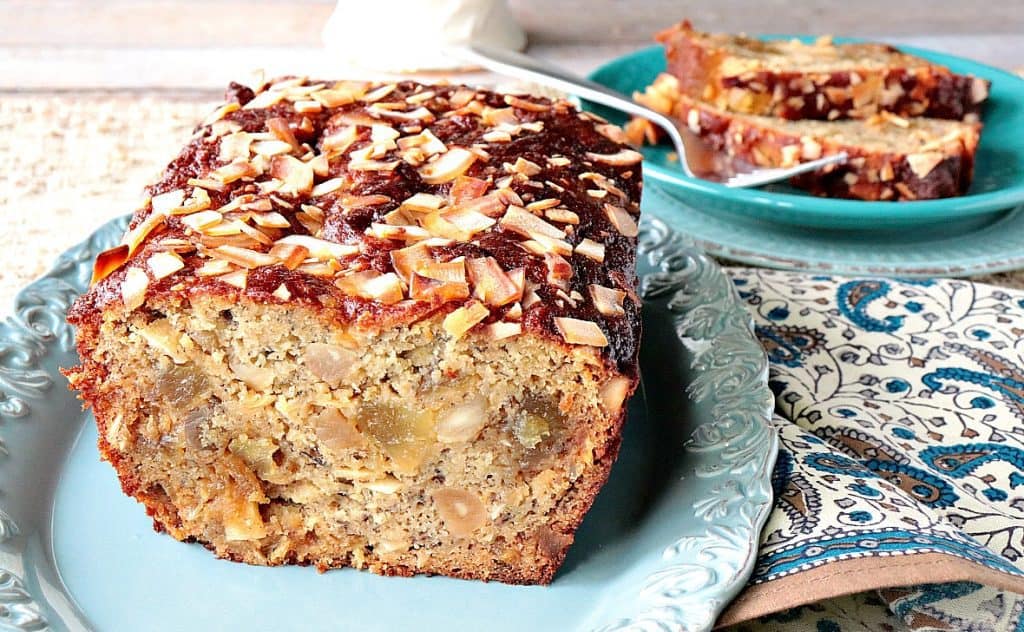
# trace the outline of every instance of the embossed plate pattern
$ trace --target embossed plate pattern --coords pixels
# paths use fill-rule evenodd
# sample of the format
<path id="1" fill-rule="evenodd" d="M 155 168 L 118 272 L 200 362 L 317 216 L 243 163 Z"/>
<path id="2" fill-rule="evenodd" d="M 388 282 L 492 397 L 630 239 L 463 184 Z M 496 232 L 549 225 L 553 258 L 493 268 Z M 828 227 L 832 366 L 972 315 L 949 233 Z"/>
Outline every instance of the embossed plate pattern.
<path id="1" fill-rule="evenodd" d="M 588 630 L 708 629 L 725 604 L 740 590 L 752 568 L 758 535 L 771 503 L 770 477 L 778 442 L 769 420 L 772 407 L 765 356 L 751 334 L 751 323 L 722 270 L 658 219 L 644 218 L 640 238 L 642 293 L 645 299 L 642 363 L 646 395 L 632 401 L 621 457 L 580 531 L 563 569 L 550 587 L 519 587 L 437 578 L 385 578 L 347 569 L 321 575 L 308 568 L 257 568 L 217 560 L 198 545 L 186 545 L 154 532 L 140 505 L 122 495 L 111 467 L 98 461 L 92 417 L 82 412 L 56 368 L 74 363 L 73 334 L 63 320 L 68 305 L 87 284 L 94 254 L 119 240 L 125 218 L 110 223 L 61 257 L 53 271 L 18 294 L 14 316 L 0 324 L 0 628 L 22 631 L 59 630 L 301 629 Z"/>

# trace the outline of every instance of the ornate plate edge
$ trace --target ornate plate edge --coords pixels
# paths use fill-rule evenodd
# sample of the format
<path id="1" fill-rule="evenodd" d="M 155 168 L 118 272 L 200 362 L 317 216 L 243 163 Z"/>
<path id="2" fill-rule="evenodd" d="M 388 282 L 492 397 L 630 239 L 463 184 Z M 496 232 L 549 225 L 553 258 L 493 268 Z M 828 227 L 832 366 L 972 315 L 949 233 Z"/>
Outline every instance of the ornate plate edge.
<path id="1" fill-rule="evenodd" d="M 691 398 L 710 404 L 713 419 L 696 428 L 685 449 L 697 453 L 718 453 L 715 466 L 697 470 L 696 475 L 715 482 L 713 497 L 696 499 L 693 509 L 706 525 L 704 532 L 684 534 L 662 552 L 659 568 L 647 576 L 632 603 L 637 613 L 606 626 L 600 630 L 708 630 L 727 603 L 742 589 L 754 566 L 759 534 L 773 502 L 770 479 L 779 440 L 770 422 L 773 403 L 767 384 L 767 359 L 753 335 L 753 325 L 724 271 L 686 237 L 661 220 L 646 217 L 641 221 L 638 254 L 659 271 L 642 275 L 640 291 L 644 298 L 666 297 L 681 341 L 691 350 L 697 378 L 687 387 Z M 54 349 L 69 353 L 73 347 L 73 331 L 63 318 L 72 300 L 87 287 L 95 254 L 115 244 L 129 221 L 126 215 L 106 223 L 83 242 L 65 252 L 50 271 L 17 294 L 13 315 L 0 323 L 0 460 L 8 456 L 2 432 L 5 424 L 18 422 L 31 414 L 32 400 L 42 400 L 56 382 L 42 364 Z M 50 629 L 43 598 L 37 598 L 14 568 L 24 568 L 23 547 L 15 545 L 21 530 L 0 504 L 0 559 L 6 560 L 0 570 L 0 628 L 34 632 Z M 707 344 L 725 332 L 746 332 L 729 344 Z"/>
<path id="2" fill-rule="evenodd" d="M 713 484 L 711 497 L 694 500 L 693 510 L 706 526 L 702 533 L 685 534 L 662 551 L 659 568 L 646 576 L 633 602 L 634 614 L 600 628 L 600 632 L 636 632 L 680 630 L 707 631 L 731 599 L 742 589 L 754 568 L 760 532 L 769 515 L 773 499 L 770 477 L 778 452 L 778 436 L 771 422 L 775 399 L 768 386 L 768 360 L 754 334 L 753 320 L 744 308 L 730 279 L 689 237 L 647 214 L 640 223 L 638 256 L 657 271 L 640 275 L 640 295 L 646 300 L 667 297 L 678 337 L 693 355 L 694 380 L 687 386 L 689 397 L 710 407 L 712 419 L 696 427 L 685 449 L 691 453 L 718 453 L 713 465 L 695 470 L 695 475 Z"/>

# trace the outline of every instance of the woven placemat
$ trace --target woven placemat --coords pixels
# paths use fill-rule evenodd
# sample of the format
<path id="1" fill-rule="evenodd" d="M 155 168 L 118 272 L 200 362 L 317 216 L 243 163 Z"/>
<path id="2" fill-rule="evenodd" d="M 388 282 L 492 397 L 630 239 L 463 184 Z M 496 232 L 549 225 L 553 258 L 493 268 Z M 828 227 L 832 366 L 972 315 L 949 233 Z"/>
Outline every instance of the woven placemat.
<path id="1" fill-rule="evenodd" d="M 173 95 L 141 97 L 131 94 L 95 94 L 91 95 L 5 95 L 0 101 L 0 212 L 5 230 L 0 232 L 0 250 L 11 264 L 0 268 L 0 312 L 7 312 L 16 292 L 48 269 L 56 257 L 107 220 L 137 208 L 143 186 L 156 177 L 187 139 L 197 121 L 213 108 L 217 100 L 209 95 Z M 1024 288 L 1024 271 L 980 278 L 991 283 Z"/>

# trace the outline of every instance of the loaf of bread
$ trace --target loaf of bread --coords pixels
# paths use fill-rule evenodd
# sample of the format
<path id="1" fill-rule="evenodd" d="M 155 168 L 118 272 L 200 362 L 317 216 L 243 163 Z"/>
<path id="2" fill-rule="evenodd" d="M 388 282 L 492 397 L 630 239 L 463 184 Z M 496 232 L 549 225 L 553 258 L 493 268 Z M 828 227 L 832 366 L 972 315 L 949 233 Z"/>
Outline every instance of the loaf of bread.
<path id="1" fill-rule="evenodd" d="M 843 165 L 834 165 L 790 179 L 793 185 L 823 196 L 869 200 L 919 200 L 957 196 L 966 193 L 973 175 L 974 157 L 980 137 L 980 124 L 922 117 L 904 118 L 884 111 L 866 120 L 819 121 L 815 120 L 790 121 L 778 118 L 733 113 L 691 97 L 683 92 L 675 76 L 662 74 L 644 92 L 633 95 L 637 101 L 675 119 L 732 162 L 760 167 L 789 167 L 801 162 L 845 151 L 851 158 Z M 627 127 L 627 132 L 636 141 L 656 139 L 653 126 L 645 120 L 635 118 Z"/>
<path id="2" fill-rule="evenodd" d="M 98 256 L 93 286 L 69 310 L 82 363 L 65 373 L 97 418 L 100 454 L 116 468 L 124 491 L 144 504 L 158 531 L 206 546 L 222 558 L 262 565 L 350 566 L 393 575 L 425 573 L 518 583 L 549 583 L 617 455 L 626 401 L 636 386 L 639 312 L 634 265 L 641 184 L 640 154 L 621 144 L 621 130 L 560 100 L 501 94 L 459 86 L 400 83 L 319 82 L 290 78 L 249 88 L 232 83 L 227 103 L 204 121 L 137 210 L 121 245 Z"/>
<path id="3" fill-rule="evenodd" d="M 765 41 L 736 35 L 703 33 L 693 29 L 688 20 L 659 33 L 656 38 L 665 45 L 668 72 L 677 78 L 684 93 L 722 109 L 745 114 L 777 116 L 789 119 L 815 119 L 868 118 L 884 110 L 902 116 L 920 116 L 958 120 L 976 113 L 988 96 L 989 82 L 979 78 L 955 74 L 944 67 L 902 52 L 888 45 L 874 43 L 834 44 L 830 38 L 822 38 L 811 44 L 782 40 Z"/>

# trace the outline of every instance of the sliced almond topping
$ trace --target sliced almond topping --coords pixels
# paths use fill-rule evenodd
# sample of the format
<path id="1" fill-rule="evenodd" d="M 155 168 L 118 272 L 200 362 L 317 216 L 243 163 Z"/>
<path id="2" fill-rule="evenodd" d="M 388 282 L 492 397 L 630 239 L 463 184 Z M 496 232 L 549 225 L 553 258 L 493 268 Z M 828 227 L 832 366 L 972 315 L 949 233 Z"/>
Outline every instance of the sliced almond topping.
<path id="1" fill-rule="evenodd" d="M 509 322 L 499 321 L 488 325 L 483 328 L 484 335 L 491 340 L 496 341 L 505 339 L 522 334 L 522 324 L 515 322 Z"/>
<path id="2" fill-rule="evenodd" d="M 325 154 L 336 155 L 345 152 L 357 140 L 359 135 L 357 127 L 354 124 L 340 129 L 322 138 L 321 143 L 321 149 Z"/>
<path id="3" fill-rule="evenodd" d="M 170 214 L 174 210 L 182 205 L 184 200 L 184 191 L 180 189 L 176 189 L 152 197 L 151 202 L 153 213 L 164 215 Z"/>
<path id="4" fill-rule="evenodd" d="M 410 280 L 418 265 L 424 262 L 432 260 L 429 247 L 421 242 L 405 248 L 392 250 L 390 254 L 392 265 L 398 274 L 408 282 Z"/>
<path id="5" fill-rule="evenodd" d="M 386 84 L 375 89 L 361 96 L 359 99 L 364 102 L 368 103 L 372 103 L 380 100 L 392 93 L 396 89 L 397 85 L 395 84 Z"/>
<path id="6" fill-rule="evenodd" d="M 141 268 L 134 267 L 127 269 L 125 277 L 121 285 L 121 294 L 124 305 L 130 312 L 143 304 L 149 284 L 149 279 L 146 273 Z"/>
<path id="7" fill-rule="evenodd" d="M 372 114 L 383 118 L 401 121 L 421 121 L 427 124 L 435 118 L 432 112 L 424 107 L 420 106 L 411 111 L 393 110 L 389 108 L 380 107 L 384 105 L 379 103 L 370 106 L 368 109 Z"/>
<path id="8" fill-rule="evenodd" d="M 445 199 L 437 195 L 425 193 L 417 193 L 400 203 L 403 210 L 409 210 L 415 212 L 431 212 L 439 209 L 445 204 Z"/>
<path id="9" fill-rule="evenodd" d="M 643 158 L 642 154 L 636 151 L 628 149 L 623 149 L 614 154 L 601 154 L 590 152 L 586 152 L 586 157 L 591 160 L 597 162 L 614 166 L 626 166 L 636 164 L 641 162 Z"/>
<path id="10" fill-rule="evenodd" d="M 331 193 L 341 188 L 343 181 L 341 178 L 333 178 L 315 185 L 310 192 L 313 197 L 317 197 Z"/>
<path id="11" fill-rule="evenodd" d="M 244 268 L 254 268 L 278 264 L 278 260 L 276 257 L 250 249 L 227 245 L 223 245 L 208 251 L 211 256 L 228 261 Z"/>
<path id="12" fill-rule="evenodd" d="M 417 148 L 424 152 L 425 157 L 429 157 L 435 154 L 442 153 L 448 151 L 448 147 L 427 128 L 417 135 L 404 137 L 397 140 L 397 144 L 400 150 L 404 151 Z"/>
<path id="13" fill-rule="evenodd" d="M 468 241 L 471 237 L 470 233 L 444 218 L 440 212 L 435 211 L 420 218 L 421 225 L 433 236 L 460 241 Z"/>
<path id="14" fill-rule="evenodd" d="M 539 103 L 534 102 L 515 95 L 505 95 L 504 99 L 505 103 L 516 108 L 536 112 L 545 112 L 549 110 L 551 106 L 547 104 Z"/>
<path id="15" fill-rule="evenodd" d="M 489 314 L 489 310 L 481 303 L 477 301 L 472 301 L 448 314 L 443 321 L 442 325 L 446 332 L 455 339 L 461 338 L 464 334 L 486 318 Z"/>
<path id="16" fill-rule="evenodd" d="M 554 167 L 561 167 L 568 166 L 572 164 L 571 160 L 563 156 L 552 156 L 547 159 L 548 165 Z"/>
<path id="17" fill-rule="evenodd" d="M 203 120 L 202 125 L 211 125 L 219 121 L 228 114 L 239 110 L 241 106 L 236 102 L 229 103 L 226 103 L 219 107 Z"/>
<path id="18" fill-rule="evenodd" d="M 292 295 L 284 283 L 281 283 L 274 291 L 271 295 L 282 301 L 289 301 Z"/>
<path id="19" fill-rule="evenodd" d="M 558 254 L 546 253 L 544 256 L 545 264 L 547 268 L 546 280 L 552 285 L 567 290 L 568 288 L 568 281 L 573 277 L 573 270 L 568 261 Z"/>
<path id="20" fill-rule="evenodd" d="M 245 290 L 247 286 L 248 273 L 248 269 L 240 269 L 219 276 L 213 277 L 218 280 L 242 290 Z"/>
<path id="21" fill-rule="evenodd" d="M 319 154 L 312 158 L 307 160 L 315 175 L 315 176 L 323 178 L 329 175 L 330 163 L 327 155 L 323 154 Z M 304 158 L 304 160 L 308 158 L 308 154 Z"/>
<path id="22" fill-rule="evenodd" d="M 217 259 L 205 262 L 201 267 L 196 270 L 196 275 L 201 277 L 221 275 L 232 270 L 231 264 L 225 260 Z"/>
<path id="23" fill-rule="evenodd" d="M 259 176 L 259 172 L 250 163 L 243 161 L 237 161 L 218 168 L 208 174 L 212 179 L 223 184 L 229 184 L 243 178 Z"/>
<path id="24" fill-rule="evenodd" d="M 507 310 L 505 314 L 505 318 L 509 320 L 516 321 L 520 320 L 522 316 L 523 309 L 521 303 L 516 302 Z"/>
<path id="25" fill-rule="evenodd" d="M 192 195 L 179 206 L 170 209 L 169 214 L 174 215 L 185 215 L 202 211 L 210 208 L 211 204 L 211 200 L 207 191 L 203 188 L 195 187 L 192 192 Z"/>
<path id="26" fill-rule="evenodd" d="M 590 284 L 588 287 L 591 298 L 595 306 L 600 313 L 606 316 L 621 316 L 625 315 L 625 311 L 623 307 L 623 302 L 626 296 L 626 292 L 619 290 L 610 288 L 595 284 Z"/>
<path id="27" fill-rule="evenodd" d="M 222 222 L 223 218 L 221 212 L 210 210 L 207 210 L 189 215 L 181 219 L 182 223 L 188 227 L 198 232 L 201 232 Z"/>
<path id="28" fill-rule="evenodd" d="M 218 223 L 208 227 L 204 228 L 200 231 L 204 235 L 216 237 L 238 235 L 244 232 L 245 223 L 237 219 L 226 222 Z"/>
<path id="29" fill-rule="evenodd" d="M 565 256 L 571 256 L 573 252 L 573 246 L 564 240 L 552 239 L 543 235 L 534 233 L 532 241 L 536 242 L 540 247 L 542 253 L 554 253 Z"/>
<path id="30" fill-rule="evenodd" d="M 134 228 L 128 231 L 122 239 L 122 243 L 128 245 L 129 249 L 128 257 L 133 254 L 147 237 L 151 233 L 159 226 L 163 224 L 165 220 L 165 216 L 159 213 L 151 212 L 147 217 Z"/>
<path id="31" fill-rule="evenodd" d="M 363 298 L 378 301 L 388 305 L 396 303 L 404 299 L 402 284 L 398 276 L 393 273 L 381 274 L 373 270 L 367 270 L 338 278 L 335 285 L 349 294 Z"/>
<path id="32" fill-rule="evenodd" d="M 450 283 L 465 283 L 466 279 L 466 263 L 464 259 L 459 258 L 448 262 L 440 262 L 429 259 L 422 260 L 416 263 L 414 267 L 415 272 L 420 275 L 427 278 Z"/>
<path id="33" fill-rule="evenodd" d="M 164 252 L 157 252 L 148 258 L 147 263 L 156 281 L 169 276 L 182 269 L 185 265 L 180 256 L 175 253 L 166 251 Z"/>
<path id="34" fill-rule="evenodd" d="M 469 297 L 469 285 L 464 282 L 446 282 L 433 279 L 414 273 L 410 283 L 410 296 L 413 300 L 436 302 L 460 301 Z"/>
<path id="35" fill-rule="evenodd" d="M 604 333 L 597 324 L 591 321 L 562 317 L 554 317 L 554 324 L 567 343 L 602 347 L 607 346 L 609 343 Z"/>
<path id="36" fill-rule="evenodd" d="M 320 260 L 335 259 L 340 259 L 358 254 L 360 249 L 358 245 L 336 243 L 306 235 L 292 234 L 277 240 L 276 244 L 286 244 L 302 246 L 308 249 L 310 256 Z"/>
<path id="37" fill-rule="evenodd" d="M 285 268 L 289 270 L 294 270 L 300 266 L 309 254 L 309 249 L 304 246 L 295 244 L 277 242 L 271 249 L 268 254 L 280 260 Z"/>
<path id="38" fill-rule="evenodd" d="M 283 185 L 279 190 L 283 193 L 289 193 L 301 195 L 308 194 L 312 191 L 314 179 L 314 172 L 310 165 L 290 155 L 279 155 L 272 158 L 270 172 L 273 177 L 283 181 Z"/>
<path id="39" fill-rule="evenodd" d="M 324 89 L 309 94 L 312 98 L 318 101 L 325 107 L 332 108 L 353 103 L 355 98 L 351 91 L 334 89 Z"/>
<path id="40" fill-rule="evenodd" d="M 606 197 L 608 193 L 606 190 L 600 189 L 588 189 L 586 192 L 588 196 L 598 199 L 602 199 Z"/>
<path id="41" fill-rule="evenodd" d="M 638 234 L 638 229 L 635 219 L 623 208 L 612 204 L 604 203 L 604 209 L 610 221 L 621 234 L 627 237 L 636 237 Z"/>
<path id="42" fill-rule="evenodd" d="M 456 147 L 450 149 L 436 160 L 419 168 L 418 172 L 425 183 L 434 185 L 451 181 L 466 172 L 476 160 L 477 156 L 472 152 L 464 148 Z"/>
<path id="43" fill-rule="evenodd" d="M 285 93 L 279 90 L 268 90 L 258 94 L 243 107 L 247 110 L 268 108 L 278 103 L 284 99 Z"/>
<path id="44" fill-rule="evenodd" d="M 513 139 L 510 133 L 506 131 L 496 130 L 490 131 L 483 134 L 481 138 L 485 141 L 490 143 L 509 142 Z"/>
<path id="45" fill-rule="evenodd" d="M 605 248 L 603 244 L 594 241 L 588 238 L 584 238 L 575 248 L 575 252 L 600 263 L 604 261 L 605 255 Z"/>
<path id="46" fill-rule="evenodd" d="M 569 224 L 578 225 L 580 221 L 578 214 L 563 208 L 552 208 L 545 211 L 545 216 L 552 221 Z"/>
<path id="47" fill-rule="evenodd" d="M 293 147 L 284 141 L 276 140 L 258 141 L 252 145 L 252 150 L 255 154 L 267 157 L 291 153 Z"/>
<path id="48" fill-rule="evenodd" d="M 449 196 L 454 204 L 459 204 L 482 197 L 486 192 L 490 185 L 486 180 L 467 176 L 459 176 L 454 181 L 449 191 Z"/>
<path id="49" fill-rule="evenodd" d="M 129 254 L 129 248 L 127 244 L 122 244 L 104 251 L 98 255 L 94 264 L 93 275 L 90 283 L 90 287 L 101 281 L 118 269 L 127 261 Z"/>
<path id="50" fill-rule="evenodd" d="M 502 227 L 517 233 L 525 237 L 531 238 L 535 234 L 540 234 L 553 239 L 564 239 L 566 235 L 564 231 L 527 211 L 520 206 L 509 206 L 500 223 Z"/>
<path id="51" fill-rule="evenodd" d="M 525 208 L 532 213 L 539 213 L 558 206 L 561 204 L 561 200 L 554 198 L 547 198 L 528 203 Z"/>
<path id="52" fill-rule="evenodd" d="M 539 165 L 522 157 L 518 157 L 514 164 L 505 163 L 504 167 L 506 171 L 522 175 L 528 178 L 541 173 L 542 169 Z"/>
<path id="53" fill-rule="evenodd" d="M 294 134 L 288 122 L 288 120 L 282 117 L 271 117 L 266 122 L 266 126 L 270 133 L 277 139 L 290 145 L 293 149 L 297 150 L 300 148 L 300 144 Z"/>
<path id="54" fill-rule="evenodd" d="M 443 219 L 457 227 L 470 236 L 487 229 L 494 225 L 496 221 L 488 216 L 473 210 L 465 209 L 457 209 L 455 210 L 445 211 L 440 214 Z"/>
<path id="55" fill-rule="evenodd" d="M 290 221 L 278 212 L 266 212 L 264 213 L 253 213 L 252 218 L 253 222 L 258 226 L 266 228 L 290 228 Z"/>
<path id="56" fill-rule="evenodd" d="M 207 178 L 188 178 L 187 184 L 194 187 L 199 187 L 208 190 L 221 192 L 226 191 L 230 188 L 226 184 Z"/>
<path id="57" fill-rule="evenodd" d="M 467 270 L 474 287 L 473 291 L 474 295 L 486 304 L 497 307 L 519 300 L 522 295 L 522 287 L 516 284 L 493 257 L 482 257 L 470 259 L 466 261 Z"/>
<path id="58" fill-rule="evenodd" d="M 927 152 L 911 154 L 906 156 L 906 160 L 912 172 L 919 178 L 924 178 L 945 158 L 941 152 Z"/>
<path id="59" fill-rule="evenodd" d="M 356 160 L 351 160 L 348 165 L 348 169 L 356 171 L 393 171 L 402 161 Z"/>
<path id="60" fill-rule="evenodd" d="M 249 133 L 242 131 L 238 131 L 221 137 L 218 158 L 221 162 L 230 163 L 237 160 L 248 161 L 250 154 L 250 147 L 253 141 L 252 137 Z"/>
<path id="61" fill-rule="evenodd" d="M 366 230 L 366 234 L 382 240 L 398 240 L 410 242 L 424 240 L 432 236 L 426 229 L 415 226 L 372 223 L 370 227 Z"/>
<path id="62" fill-rule="evenodd" d="M 322 105 L 318 100 L 303 100 L 294 102 L 294 108 L 296 112 L 303 113 L 316 113 L 321 111 Z"/>
<path id="63" fill-rule="evenodd" d="M 389 203 L 392 199 L 387 196 L 378 194 L 361 196 L 356 196 L 344 194 L 335 202 L 346 209 L 360 208 L 370 206 L 375 206 Z M 307 208 L 307 205 L 303 205 L 303 209 L 311 213 L 310 208 L 317 209 L 319 218 L 323 219 L 323 211 L 316 207 L 311 207 Z"/>

